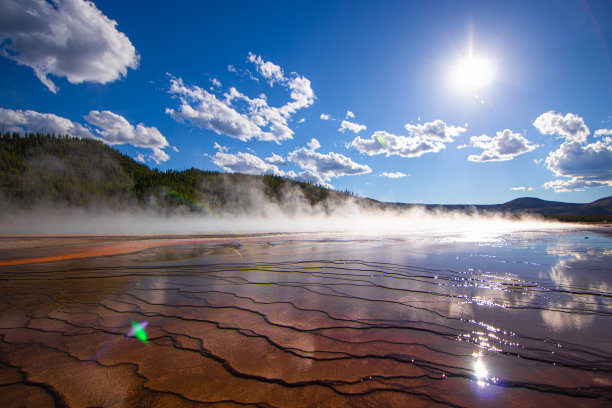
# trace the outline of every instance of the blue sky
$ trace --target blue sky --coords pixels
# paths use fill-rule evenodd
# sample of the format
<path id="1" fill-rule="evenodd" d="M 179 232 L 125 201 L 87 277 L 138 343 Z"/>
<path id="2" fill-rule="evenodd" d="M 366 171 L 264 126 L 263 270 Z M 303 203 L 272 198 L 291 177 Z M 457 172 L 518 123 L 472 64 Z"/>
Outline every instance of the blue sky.
<path id="1" fill-rule="evenodd" d="M 609 47 L 612 43 L 612 1 L 469 2 L 443 1 L 362 2 L 358 1 L 258 2 L 237 1 L 145 2 L 63 0 L 55 2 L 5 0 L 0 7 L 0 123 L 3 130 L 50 131 L 100 139 L 132 157 L 162 170 L 194 168 L 259 174 L 268 172 L 318 183 L 384 201 L 435 203 L 500 203 L 525 195 L 560 201 L 587 202 L 612 194 L 612 66 Z"/>

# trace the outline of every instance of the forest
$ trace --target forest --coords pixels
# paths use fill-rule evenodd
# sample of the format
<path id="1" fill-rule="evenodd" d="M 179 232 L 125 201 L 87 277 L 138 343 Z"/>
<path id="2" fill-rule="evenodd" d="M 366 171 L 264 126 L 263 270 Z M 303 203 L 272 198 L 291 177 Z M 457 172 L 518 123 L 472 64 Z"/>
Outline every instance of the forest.
<path id="1" fill-rule="evenodd" d="M 281 202 L 288 191 L 299 191 L 305 201 L 314 206 L 331 197 L 341 198 L 352 194 L 334 191 L 322 187 L 269 174 L 261 176 L 200 170 L 193 168 L 181 171 L 152 169 L 97 140 L 76 138 L 64 135 L 4 133 L 0 142 L 0 195 L 5 204 L 28 208 L 41 204 L 70 207 L 122 209 L 135 206 L 155 207 L 164 210 L 171 210 L 179 207 L 193 212 L 206 211 L 210 212 L 243 209 L 252 205 L 253 194 L 258 191 L 268 200 Z"/>

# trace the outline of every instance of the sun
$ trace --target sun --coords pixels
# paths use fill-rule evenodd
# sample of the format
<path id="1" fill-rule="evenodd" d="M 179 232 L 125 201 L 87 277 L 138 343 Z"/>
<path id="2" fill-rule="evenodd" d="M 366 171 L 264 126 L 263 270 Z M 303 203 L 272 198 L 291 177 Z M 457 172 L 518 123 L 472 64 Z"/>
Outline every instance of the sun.
<path id="1" fill-rule="evenodd" d="M 486 57 L 469 54 L 469 55 L 460 59 L 451 67 L 450 74 L 450 79 L 451 87 L 456 90 L 462 92 L 472 93 L 481 91 L 492 83 L 495 78 L 495 64 L 490 58 Z"/>

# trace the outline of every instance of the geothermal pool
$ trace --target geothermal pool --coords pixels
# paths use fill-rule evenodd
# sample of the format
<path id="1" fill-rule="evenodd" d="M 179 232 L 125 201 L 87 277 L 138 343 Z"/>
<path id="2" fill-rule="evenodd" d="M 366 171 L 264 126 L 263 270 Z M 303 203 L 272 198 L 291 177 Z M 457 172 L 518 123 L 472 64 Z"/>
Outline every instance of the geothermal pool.
<path id="1" fill-rule="evenodd" d="M 612 233 L 606 228 L 467 235 L 463 234 L 363 235 L 334 233 L 231 236 L 75 237 L 0 237 L 0 407 L 281 407 L 534 406 L 610 406 L 612 402 Z M 134 326 L 147 336 L 134 337 Z"/>

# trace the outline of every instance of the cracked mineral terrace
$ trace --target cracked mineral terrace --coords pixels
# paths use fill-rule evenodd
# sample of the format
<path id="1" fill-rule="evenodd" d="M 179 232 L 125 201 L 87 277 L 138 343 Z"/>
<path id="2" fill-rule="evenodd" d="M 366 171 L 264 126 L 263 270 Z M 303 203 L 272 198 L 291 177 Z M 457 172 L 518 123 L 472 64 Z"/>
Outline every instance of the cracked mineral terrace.
<path id="1" fill-rule="evenodd" d="M 610 406 L 612 402 L 612 236 L 599 230 L 518 232 L 475 239 L 453 236 L 359 236 L 344 234 L 274 234 L 241 236 L 67 237 L 3 237 L 0 244 L 0 407 L 281 407 L 532 406 Z M 126 336 L 133 322 L 146 322 L 146 342 Z"/>

